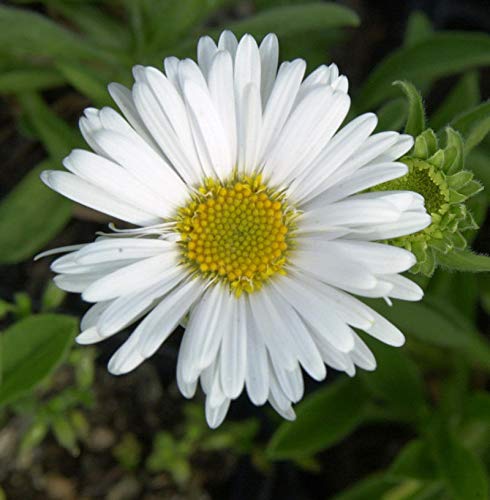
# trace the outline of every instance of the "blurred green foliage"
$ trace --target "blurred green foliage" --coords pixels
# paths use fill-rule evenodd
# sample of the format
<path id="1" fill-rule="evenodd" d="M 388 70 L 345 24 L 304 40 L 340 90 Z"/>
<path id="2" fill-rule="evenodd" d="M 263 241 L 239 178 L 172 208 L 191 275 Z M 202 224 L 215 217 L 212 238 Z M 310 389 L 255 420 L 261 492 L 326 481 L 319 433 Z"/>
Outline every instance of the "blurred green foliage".
<path id="1" fill-rule="evenodd" d="M 365 424 L 395 422 L 409 427 L 415 437 L 402 448 L 390 466 L 354 483 L 334 500 L 426 500 L 437 499 L 484 500 L 489 498 L 488 473 L 490 469 L 490 396 L 486 391 L 490 374 L 490 345 L 477 320 L 483 310 L 490 314 L 490 277 L 469 272 L 490 270 L 489 258 L 466 250 L 438 256 L 443 267 L 431 277 L 418 278 L 427 295 L 422 303 L 397 303 L 393 308 L 370 300 L 371 305 L 404 331 L 408 340 L 406 348 L 396 349 L 370 342 L 379 364 L 375 372 L 328 382 L 297 406 L 297 421 L 280 423 L 263 453 L 255 421 L 228 423 L 214 433 L 205 427 L 202 411 L 193 405 L 185 405 L 186 417 L 175 434 L 164 429 L 155 436 L 151 451 L 145 460 L 137 437 L 129 432 L 112 451 L 119 465 L 131 471 L 144 462 L 149 472 L 167 471 L 178 485 L 187 482 L 192 472 L 192 456 L 203 451 L 226 449 L 234 454 L 249 453 L 258 464 L 288 459 L 315 470 L 315 454 L 337 444 Z M 73 95 L 77 114 L 87 105 L 102 106 L 111 104 L 105 85 L 114 80 L 129 85 L 132 64 L 160 65 L 164 56 L 193 56 L 197 37 L 206 33 L 216 35 L 223 27 L 260 37 L 272 30 L 280 36 L 282 58 L 304 57 L 312 67 L 328 61 L 330 49 L 339 44 L 360 21 L 356 13 L 340 4 L 285 0 L 254 0 L 250 16 L 238 15 L 232 0 L 128 0 L 84 1 L 43 0 L 31 11 L 28 0 L 17 0 L 18 7 L 0 6 L 0 93 L 17 103 L 19 130 L 42 143 L 47 158 L 28 172 L 0 204 L 0 263 L 14 264 L 30 258 L 54 239 L 72 217 L 72 204 L 43 186 L 38 180 L 40 170 L 59 168 L 61 158 L 82 142 L 70 113 L 56 112 L 49 91 Z M 417 136 L 429 125 L 441 140 L 449 124 L 463 143 L 466 166 L 487 188 L 467 203 L 479 225 L 485 221 L 490 191 L 490 141 L 490 102 L 481 102 L 478 68 L 490 65 L 490 35 L 480 33 L 435 32 L 424 15 L 416 13 L 408 21 L 404 44 L 377 65 L 359 89 L 354 89 L 352 114 L 374 109 L 379 115 L 378 130 L 403 129 Z M 69 350 L 77 328 L 75 318 L 55 313 L 65 295 L 50 285 L 41 297 L 41 310 L 34 314 L 31 299 L 24 291 L 17 294 L 12 302 L 0 301 L 0 318 L 11 324 L 1 335 L 0 383 L 0 408 L 4 415 L 24 415 L 29 423 L 20 447 L 21 456 L 28 453 L 50 433 L 73 454 L 79 453 L 78 443 L 88 431 L 83 408 L 92 405 L 93 351 Z M 450 92 L 430 116 L 425 115 L 423 100 L 441 77 L 460 75 Z M 59 393 L 47 396 L 54 370 L 63 362 L 74 370 L 74 382 Z M 464 233 L 470 243 L 476 236 L 475 229 Z"/>

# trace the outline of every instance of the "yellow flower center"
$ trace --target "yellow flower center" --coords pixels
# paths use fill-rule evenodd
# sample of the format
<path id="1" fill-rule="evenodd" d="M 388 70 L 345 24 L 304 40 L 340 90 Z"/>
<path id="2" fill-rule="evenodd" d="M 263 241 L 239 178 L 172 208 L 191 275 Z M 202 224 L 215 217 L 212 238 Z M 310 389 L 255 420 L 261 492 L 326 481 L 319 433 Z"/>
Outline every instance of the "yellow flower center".
<path id="1" fill-rule="evenodd" d="M 218 278 L 228 282 L 233 291 L 239 296 L 243 291 L 250 293 L 260 288 L 263 282 L 277 272 L 284 272 L 283 268 L 286 262 L 287 251 L 290 244 L 294 210 L 288 209 L 282 194 L 275 192 L 262 183 L 260 176 L 235 178 L 224 183 L 210 179 L 206 180 L 188 204 L 180 209 L 177 220 L 177 228 L 181 236 L 181 245 L 184 262 L 195 271 L 208 278 Z"/>

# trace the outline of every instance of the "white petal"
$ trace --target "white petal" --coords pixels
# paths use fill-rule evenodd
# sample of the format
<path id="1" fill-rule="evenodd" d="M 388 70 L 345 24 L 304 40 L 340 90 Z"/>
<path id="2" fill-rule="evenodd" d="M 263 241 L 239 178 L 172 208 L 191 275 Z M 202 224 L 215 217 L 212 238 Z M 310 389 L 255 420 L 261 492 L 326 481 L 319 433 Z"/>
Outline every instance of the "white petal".
<path id="1" fill-rule="evenodd" d="M 365 167 L 359 170 L 356 175 L 346 179 L 340 182 L 328 190 L 322 197 L 324 203 L 331 203 L 361 191 L 380 184 L 404 176 L 408 171 L 408 167 L 401 163 L 381 163 L 369 167 Z"/>
<path id="2" fill-rule="evenodd" d="M 96 302 L 110 299 L 125 295 L 151 286 L 159 281 L 164 273 L 176 266 L 178 262 L 178 252 L 174 251 L 170 251 L 165 253 L 139 261 L 107 275 L 93 283 L 90 287 L 86 289 L 83 295 L 83 299 L 89 302 Z"/>
<path id="3" fill-rule="evenodd" d="M 283 63 L 280 68 L 264 112 L 261 151 L 259 158 L 259 163 L 261 164 L 270 147 L 274 145 L 291 110 L 307 65 L 304 60 L 298 60 L 287 63 Z"/>
<path id="4" fill-rule="evenodd" d="M 231 31 L 226 30 L 221 33 L 218 43 L 218 49 L 228 51 L 234 60 L 238 44 L 238 42 L 235 36 Z"/>
<path id="5" fill-rule="evenodd" d="M 227 325 L 230 306 L 230 301 L 235 299 L 229 296 L 228 292 L 219 284 L 208 288 L 201 299 L 191 312 L 189 321 L 184 336 L 190 339 L 183 345 L 185 349 L 182 356 L 182 366 L 183 380 L 188 383 L 192 382 L 197 379 L 201 371 L 210 365 L 216 357 L 225 329 L 222 325 Z"/>
<path id="6" fill-rule="evenodd" d="M 202 292 L 202 283 L 198 280 L 190 280 L 168 294 L 152 312 L 148 314 L 126 341 L 111 358 L 108 365 L 109 371 L 116 375 L 127 373 L 135 368 L 154 353 L 172 332 L 197 298 Z"/>
<path id="7" fill-rule="evenodd" d="M 168 241 L 159 239 L 129 238 L 119 238 L 115 239 L 109 239 L 97 241 L 86 245 L 76 253 L 75 258 L 79 264 L 86 265 L 104 262 L 112 262 L 116 260 L 133 259 L 141 259 L 148 258 L 169 250 L 175 249 L 175 244 Z"/>
<path id="8" fill-rule="evenodd" d="M 246 388 L 250 399 L 254 404 L 260 406 L 266 402 L 269 391 L 269 364 L 267 354 L 267 350 L 263 339 L 257 328 L 249 303 L 247 303 L 247 353 Z"/>
<path id="9" fill-rule="evenodd" d="M 344 321 L 339 318 L 335 311 L 326 306 L 316 292 L 296 278 L 287 276 L 281 276 L 276 279 L 271 280 L 271 284 L 297 311 L 300 315 L 307 323 L 315 328 L 333 345 L 342 352 L 347 352 L 351 350 L 354 343 L 351 330 Z"/>
<path id="10" fill-rule="evenodd" d="M 206 420 L 210 428 L 214 429 L 218 427 L 222 423 L 225 418 L 229 408 L 230 400 L 226 399 L 221 406 L 215 407 L 211 407 L 206 403 Z"/>
<path id="11" fill-rule="evenodd" d="M 185 96 L 192 118 L 194 140 L 200 142 L 201 146 L 198 150 L 202 163 L 207 162 L 221 179 L 226 178 L 232 170 L 234 161 L 228 143 L 228 138 L 218 113 L 207 90 L 203 90 L 201 86 L 192 81 L 187 81 L 183 88 Z"/>
<path id="12" fill-rule="evenodd" d="M 325 146 L 334 134 L 344 119 L 349 108 L 350 100 L 346 94 L 333 92 L 329 86 L 320 86 L 313 89 L 301 102 L 292 113 L 285 125 L 275 145 L 265 157 L 264 175 L 270 176 L 273 184 L 280 184 L 289 181 L 300 173 L 301 169 L 306 168 Z"/>
<path id="13" fill-rule="evenodd" d="M 105 191 L 70 173 L 58 171 L 44 171 L 41 175 L 41 179 L 47 186 L 70 199 L 74 201 L 106 214 L 131 223 L 142 226 L 154 224 L 160 221 L 160 219 L 123 201 L 119 200 Z"/>
<path id="14" fill-rule="evenodd" d="M 235 104 L 234 79 L 233 70 L 233 62 L 229 53 L 225 51 L 218 51 L 212 61 L 208 79 L 209 91 L 215 107 L 219 115 L 226 134 L 227 134 L 229 147 L 232 160 L 235 164 L 237 157 L 237 124 Z"/>
<path id="15" fill-rule="evenodd" d="M 186 182 L 194 182 L 198 180 L 200 173 L 197 166 L 192 164 L 177 135 L 165 114 L 162 111 L 159 103 L 149 86 L 143 83 L 138 83 L 133 86 L 133 98 L 138 111 L 152 135 L 172 165 L 182 176 Z M 157 163 L 166 163 L 162 157 Z M 161 166 L 156 168 L 160 170 Z"/>
<path id="16" fill-rule="evenodd" d="M 262 100 L 262 106 L 264 109 L 270 95 L 276 76 L 277 72 L 279 53 L 279 44 L 276 34 L 270 33 L 265 36 L 261 43 L 259 48 L 261 63 L 261 83 L 260 92 Z"/>
<path id="17" fill-rule="evenodd" d="M 246 86 L 239 98 L 239 104 L 238 109 L 239 113 L 238 126 L 238 167 L 239 171 L 249 174 L 258 168 L 258 156 L 260 151 L 260 147 L 262 120 L 261 104 L 259 92 L 256 86 L 251 83 Z"/>
<path id="18" fill-rule="evenodd" d="M 236 95 L 239 100 L 246 86 L 251 83 L 254 84 L 257 89 L 260 89 L 261 81 L 261 66 L 259 49 L 255 40 L 250 34 L 246 34 L 241 39 L 238 45 L 235 60 L 234 74 Z"/>
<path id="19" fill-rule="evenodd" d="M 162 199 L 152 190 L 140 182 L 138 178 L 115 163 L 91 152 L 75 149 L 63 160 L 63 164 L 68 170 L 96 186 L 115 196 L 116 197 L 142 209 L 156 217 L 169 217 L 171 214 L 171 206 Z"/>
<path id="20" fill-rule="evenodd" d="M 214 41 L 210 36 L 204 36 L 199 39 L 197 50 L 197 57 L 198 63 L 203 74 L 206 78 L 208 76 L 209 70 L 214 56 L 218 49 Z"/>
<path id="21" fill-rule="evenodd" d="M 354 336 L 355 345 L 354 349 L 350 354 L 351 359 L 353 360 L 356 365 L 366 370 L 371 371 L 375 370 L 376 366 L 376 360 L 372 352 L 359 336 L 356 333 Z"/>
<path id="22" fill-rule="evenodd" d="M 422 299 L 424 294 L 423 290 L 414 282 L 403 276 L 396 274 L 392 275 L 384 276 L 382 278 L 386 281 L 393 285 L 393 287 L 389 295 L 390 297 L 410 301 L 418 301 Z"/>
<path id="23" fill-rule="evenodd" d="M 106 130 L 102 130 L 95 135 L 99 144 L 111 158 L 140 180 L 144 185 L 158 196 L 160 196 L 170 203 L 179 205 L 184 200 L 187 195 L 187 190 L 185 185 L 181 179 L 162 157 L 142 141 L 137 141 L 116 132 Z"/>
<path id="24" fill-rule="evenodd" d="M 186 274 L 181 268 L 171 268 L 166 273 L 162 273 L 158 282 L 151 286 L 140 291 L 131 293 L 120 297 L 114 300 L 106 309 L 97 321 L 97 328 L 102 336 L 107 337 L 112 335 L 127 327 L 152 309 L 155 304 L 155 301 L 167 293 L 185 278 Z"/>
<path id="25" fill-rule="evenodd" d="M 101 336 L 96 327 L 91 327 L 81 332 L 74 340 L 80 345 L 90 345 L 104 340 L 106 338 Z"/>
<path id="26" fill-rule="evenodd" d="M 230 329 L 224 332 L 221 345 L 220 360 L 221 386 L 224 393 L 228 398 L 235 399 L 242 392 L 245 381 L 245 377 L 247 361 L 247 349 L 246 345 L 247 339 L 246 306 L 245 297 L 235 299 L 233 315 Z"/>

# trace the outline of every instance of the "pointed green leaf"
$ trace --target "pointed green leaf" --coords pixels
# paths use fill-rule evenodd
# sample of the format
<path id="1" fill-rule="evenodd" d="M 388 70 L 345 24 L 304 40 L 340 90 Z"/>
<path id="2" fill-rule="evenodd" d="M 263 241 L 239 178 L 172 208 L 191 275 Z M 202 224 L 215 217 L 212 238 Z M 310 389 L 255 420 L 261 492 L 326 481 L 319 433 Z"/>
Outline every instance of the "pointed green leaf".
<path id="1" fill-rule="evenodd" d="M 433 30 L 430 19 L 421 11 L 414 11 L 410 16 L 407 22 L 407 26 L 404 39 L 404 46 L 410 46 L 415 45 L 430 36 L 433 32 Z"/>
<path id="2" fill-rule="evenodd" d="M 435 463 L 433 461 L 426 443 L 420 439 L 415 439 L 404 446 L 394 461 L 389 469 L 389 477 L 401 479 L 404 478 L 410 478 L 422 480 L 430 480 L 436 478 Z"/>
<path id="3" fill-rule="evenodd" d="M 27 116 L 30 123 L 36 132 L 39 138 L 50 155 L 55 160 L 59 161 L 65 156 L 74 148 L 83 145 L 83 141 L 79 133 L 72 128 L 52 111 L 38 94 L 34 93 L 22 93 L 17 96 L 22 109 Z"/>
<path id="4" fill-rule="evenodd" d="M 0 94 L 11 94 L 21 92 L 42 90 L 63 85 L 66 82 L 62 75 L 52 69 L 42 68 L 30 68 L 26 67 L 25 69 L 16 69 L 0 73 Z"/>
<path id="5" fill-rule="evenodd" d="M 111 58 L 109 54 L 104 52 L 46 17 L 35 12 L 19 8 L 0 6 L 0 53 L 31 58 L 44 57 L 59 59 L 65 58 L 69 60 L 78 59 L 102 59 Z"/>
<path id="6" fill-rule="evenodd" d="M 101 77 L 100 73 L 90 69 L 86 66 L 78 64 L 68 63 L 59 63 L 56 66 L 59 71 L 72 86 L 81 93 L 90 99 L 95 106 L 100 108 L 108 105 L 112 105 L 112 101 L 107 90 L 107 82 L 112 80 L 111 76 L 107 75 Z"/>
<path id="7" fill-rule="evenodd" d="M 400 130 L 403 125 L 406 121 L 407 113 L 407 103 L 405 99 L 401 98 L 397 98 L 389 101 L 385 104 L 377 111 L 378 123 L 375 131 L 385 131 Z"/>
<path id="8" fill-rule="evenodd" d="M 465 150 L 468 152 L 480 143 L 490 131 L 490 101 L 487 101 L 459 115 L 451 121 L 451 126 L 462 134 L 465 142 Z"/>
<path id="9" fill-rule="evenodd" d="M 453 118 L 464 111 L 477 105 L 480 101 L 480 96 L 478 76 L 478 72 L 469 72 L 460 79 L 439 107 L 434 113 L 430 119 L 430 126 L 437 130 L 450 123 Z"/>
<path id="10" fill-rule="evenodd" d="M 72 203 L 47 187 L 42 183 L 39 177 L 42 170 L 58 168 L 50 162 L 43 162 L 24 177 L 0 204 L 0 262 L 9 264 L 19 262 L 31 257 L 40 250 L 60 232 L 70 219 L 72 210 Z"/>
<path id="11" fill-rule="evenodd" d="M 1 335 L 1 339 L 3 351 L 3 380 L 0 386 L 0 405 L 6 404 L 34 388 L 52 372 L 64 358 L 77 330 L 77 320 L 71 316 L 49 314 L 31 316 L 14 324 Z"/>
<path id="12" fill-rule="evenodd" d="M 409 47 L 403 47 L 393 52 L 378 65 L 371 74 L 362 88 L 355 103 L 359 112 L 372 109 L 394 94 L 391 83 L 396 80 L 410 80 L 416 84 L 420 82 L 433 81 L 439 78 L 490 64 L 490 36 L 482 33 L 446 32 L 448 33 L 436 33 Z"/>
<path id="13" fill-rule="evenodd" d="M 489 496 L 489 486 L 486 472 L 483 465 L 477 456 L 461 444 L 454 435 L 450 433 L 443 422 L 436 422 L 429 434 L 433 452 L 441 475 L 448 489 L 456 500 L 466 500 L 470 499 L 481 500 L 488 500 Z"/>
<path id="14" fill-rule="evenodd" d="M 416 137 L 426 129 L 425 114 L 422 98 L 420 94 L 413 84 L 407 81 L 395 81 L 393 85 L 399 86 L 404 93 L 408 101 L 408 116 L 405 128 L 405 133 L 409 134 Z"/>
<path id="15" fill-rule="evenodd" d="M 463 251 L 454 251 L 440 257 L 440 263 L 446 267 L 452 270 L 464 272 L 486 272 L 490 271 L 490 257 L 485 255 L 476 254 L 469 250 Z"/>
<path id="16" fill-rule="evenodd" d="M 486 370 L 490 370 L 490 347 L 483 337 L 482 338 L 473 325 L 447 302 L 442 303 L 430 297 L 425 297 L 423 301 L 418 303 L 397 301 L 391 308 L 380 301 L 365 300 L 376 310 L 399 328 L 408 338 L 413 337 L 428 344 L 455 350 L 459 353 L 464 354 L 468 360 Z M 439 254 L 440 259 L 443 254 Z"/>
<path id="17" fill-rule="evenodd" d="M 422 376 L 418 367 L 410 358 L 407 352 L 377 342 L 367 341 L 377 360 L 377 368 L 372 372 L 362 373 L 362 377 L 367 387 L 376 397 L 387 404 L 392 413 L 396 413 L 401 420 L 412 421 L 422 418 L 427 409 L 425 391 Z"/>
<path id="18" fill-rule="evenodd" d="M 446 135 L 446 148 L 454 148 L 456 153 L 454 160 L 450 163 L 445 163 L 444 169 L 447 174 L 453 174 L 463 169 L 464 165 L 464 145 L 463 140 L 461 134 L 456 131 L 450 127 L 446 127 L 445 131 Z"/>
<path id="19" fill-rule="evenodd" d="M 322 3 L 318 2 L 301 5 L 289 5 L 265 10 L 249 18 L 230 24 L 228 28 L 238 36 L 249 33 L 260 39 L 270 32 L 274 32 L 280 37 L 284 35 L 291 36 L 311 31 L 329 29 L 337 27 L 354 27 L 359 25 L 360 21 L 358 16 L 353 10 L 338 4 L 326 2 Z"/>
<path id="20" fill-rule="evenodd" d="M 320 389 L 300 403 L 297 408 L 297 417 L 295 421 L 282 423 L 270 440 L 267 450 L 268 456 L 273 459 L 282 459 L 309 456 L 340 441 L 356 428 L 363 420 L 365 407 L 367 400 L 365 391 L 358 379 L 342 379 Z"/>

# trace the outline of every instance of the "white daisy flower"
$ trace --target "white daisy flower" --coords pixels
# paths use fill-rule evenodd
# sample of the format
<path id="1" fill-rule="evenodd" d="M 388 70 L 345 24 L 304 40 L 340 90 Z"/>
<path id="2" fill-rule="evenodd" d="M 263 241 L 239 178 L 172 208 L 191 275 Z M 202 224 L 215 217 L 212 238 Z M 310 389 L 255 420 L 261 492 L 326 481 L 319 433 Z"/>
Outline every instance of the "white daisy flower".
<path id="1" fill-rule="evenodd" d="M 52 262 L 56 284 L 65 291 L 81 293 L 84 300 L 93 304 L 81 321 L 80 345 L 99 342 L 142 320 L 110 360 L 108 368 L 115 375 L 128 373 L 154 354 L 179 324 L 186 324 L 177 362 L 177 383 L 184 397 L 193 397 L 199 381 L 206 396 L 206 417 L 211 428 L 222 423 L 231 402 L 246 388 L 250 400 L 258 406 L 268 401 L 285 419 L 294 419 L 293 406 L 303 395 L 303 370 L 318 381 L 326 377 L 326 365 L 354 376 L 356 366 L 373 371 L 377 362 L 355 328 L 393 346 L 402 346 L 405 337 L 398 329 L 354 296 L 420 300 L 423 290 L 400 274 L 416 263 L 409 251 L 377 242 L 422 230 L 431 222 L 419 194 L 401 191 L 365 192 L 371 187 L 406 174 L 407 166 L 395 161 L 412 147 L 412 137 L 394 132 L 373 133 L 378 120 L 373 113 L 363 114 L 339 130 L 349 110 L 348 82 L 334 64 L 319 67 L 305 79 L 306 61 L 299 59 L 278 65 L 278 39 L 271 33 L 259 44 L 248 34 L 238 41 L 230 31 L 224 31 L 217 45 L 209 36 L 199 39 L 197 61 L 166 58 L 163 71 L 153 67 L 135 66 L 132 90 L 113 82 L 108 88 L 122 115 L 110 108 L 87 109 L 80 121 L 81 133 L 94 152 L 74 150 L 63 162 L 69 172 L 47 171 L 41 177 L 49 187 L 77 202 L 139 227 L 106 234 L 92 243 L 68 247 L 44 253 L 70 252 Z"/>

